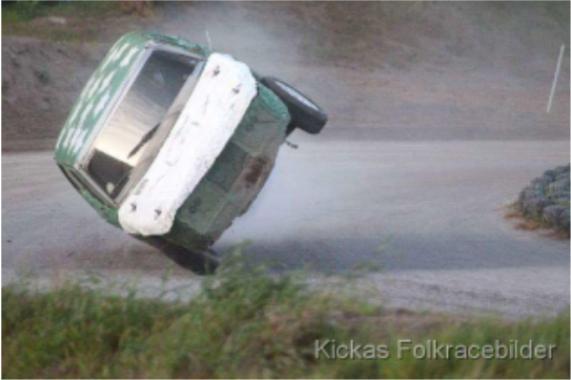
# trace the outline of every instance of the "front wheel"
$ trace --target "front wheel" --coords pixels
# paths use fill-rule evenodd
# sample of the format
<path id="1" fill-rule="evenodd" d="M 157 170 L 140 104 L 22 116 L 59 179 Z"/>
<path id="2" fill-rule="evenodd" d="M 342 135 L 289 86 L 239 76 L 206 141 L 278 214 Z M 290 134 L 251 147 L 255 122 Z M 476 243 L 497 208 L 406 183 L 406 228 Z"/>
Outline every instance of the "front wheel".
<path id="1" fill-rule="evenodd" d="M 287 131 L 289 135 L 295 128 L 299 128 L 308 133 L 313 134 L 318 134 L 323 128 L 327 121 L 327 116 L 321 108 L 313 101 L 292 86 L 281 80 L 271 77 L 263 77 L 260 82 L 275 93 L 286 105 L 291 117 L 291 121 Z"/>

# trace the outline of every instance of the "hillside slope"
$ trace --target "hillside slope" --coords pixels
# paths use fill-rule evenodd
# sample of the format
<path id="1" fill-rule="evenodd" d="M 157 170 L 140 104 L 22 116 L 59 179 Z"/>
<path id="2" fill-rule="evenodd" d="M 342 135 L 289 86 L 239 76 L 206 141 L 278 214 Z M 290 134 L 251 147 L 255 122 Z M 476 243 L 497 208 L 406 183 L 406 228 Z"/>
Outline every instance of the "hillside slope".
<path id="1" fill-rule="evenodd" d="M 560 45 L 569 42 L 569 3 L 288 3 L 174 3 L 157 5 L 149 18 L 141 19 L 134 16 L 108 15 L 100 23 L 101 33 L 89 33 L 89 40 L 53 41 L 54 36 L 60 36 L 74 24 L 74 34 L 80 26 L 70 15 L 65 26 L 33 19 L 29 28 L 18 28 L 19 32 L 34 37 L 3 36 L 2 58 L 3 151 L 50 147 L 72 103 L 91 72 L 115 39 L 128 30 L 145 28 L 181 35 L 197 42 L 206 43 L 205 30 L 209 33 L 215 49 L 233 54 L 252 65 L 257 71 L 281 77 L 298 86 L 322 105 L 330 115 L 330 123 L 324 133 L 325 137 L 370 137 L 387 139 L 569 139 L 569 50 L 567 48 L 551 114 L 546 114 L 545 110 Z M 93 30 L 93 21 L 87 24 Z"/>

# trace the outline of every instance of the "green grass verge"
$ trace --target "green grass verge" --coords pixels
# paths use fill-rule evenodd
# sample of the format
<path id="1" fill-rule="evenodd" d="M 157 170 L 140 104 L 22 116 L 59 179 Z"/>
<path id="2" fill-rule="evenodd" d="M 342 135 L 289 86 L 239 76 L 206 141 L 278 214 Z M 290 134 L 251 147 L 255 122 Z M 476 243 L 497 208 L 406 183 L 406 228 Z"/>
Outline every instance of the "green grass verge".
<path id="1" fill-rule="evenodd" d="M 188 302 L 171 302 L 138 298 L 133 291 L 125 298 L 70 284 L 44 293 L 32 293 L 23 286 L 11 286 L 2 288 L 3 377 L 10 378 L 112 377 L 117 378 L 143 377 L 152 378 L 189 377 L 382 377 L 403 378 L 428 377 L 569 378 L 569 313 L 544 322 L 521 321 L 516 323 L 494 320 L 468 320 L 458 317 L 392 311 L 338 296 L 329 296 L 307 290 L 291 277 L 272 278 L 255 271 L 222 270 L 221 274 L 205 281 L 200 294 Z M 493 344 L 496 339 L 507 342 L 511 339 L 556 345 L 553 359 L 549 360 L 416 360 L 410 355 L 397 359 L 395 341 L 406 338 L 419 342 L 430 339 L 453 344 Z M 336 360 L 314 356 L 316 339 L 388 345 L 392 356 L 385 359 Z"/>

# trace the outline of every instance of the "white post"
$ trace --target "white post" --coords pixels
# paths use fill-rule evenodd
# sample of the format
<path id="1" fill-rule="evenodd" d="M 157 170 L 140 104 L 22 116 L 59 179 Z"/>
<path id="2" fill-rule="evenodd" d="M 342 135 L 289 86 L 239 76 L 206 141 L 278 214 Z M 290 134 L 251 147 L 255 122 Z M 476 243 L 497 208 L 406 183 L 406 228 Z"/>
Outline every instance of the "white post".
<path id="1" fill-rule="evenodd" d="M 551 108 L 554 95 L 558 78 L 560 72 L 561 64 L 565 48 L 565 44 L 561 44 L 560 50 L 556 68 L 552 84 L 546 111 L 548 113 L 550 113 Z"/>
<path id="2" fill-rule="evenodd" d="M 211 40 L 210 35 L 207 29 L 206 28 L 205 33 L 208 46 L 209 49 L 212 50 L 212 44 Z"/>

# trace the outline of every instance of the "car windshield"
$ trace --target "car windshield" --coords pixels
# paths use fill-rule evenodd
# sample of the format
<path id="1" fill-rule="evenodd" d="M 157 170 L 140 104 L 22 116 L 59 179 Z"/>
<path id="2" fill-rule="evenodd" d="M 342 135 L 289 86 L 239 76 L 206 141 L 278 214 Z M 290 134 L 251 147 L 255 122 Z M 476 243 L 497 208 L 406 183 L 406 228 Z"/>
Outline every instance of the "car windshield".
<path id="1" fill-rule="evenodd" d="M 200 61 L 195 58 L 182 54 L 159 50 L 154 50 L 147 59 L 139 74 L 94 141 L 87 167 L 87 172 L 91 179 L 114 201 L 134 179 L 134 172 L 140 172 L 142 166 L 147 166 L 160 147 L 156 140 L 160 140 L 166 137 L 165 129 L 172 127 L 180 110 L 173 109 L 175 103 L 180 103 L 179 98 L 184 95 L 185 101 L 190 94 L 189 83 L 194 82 Z M 187 91 L 180 91 L 184 87 Z"/>

